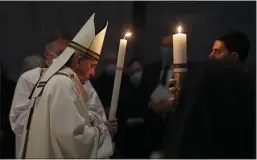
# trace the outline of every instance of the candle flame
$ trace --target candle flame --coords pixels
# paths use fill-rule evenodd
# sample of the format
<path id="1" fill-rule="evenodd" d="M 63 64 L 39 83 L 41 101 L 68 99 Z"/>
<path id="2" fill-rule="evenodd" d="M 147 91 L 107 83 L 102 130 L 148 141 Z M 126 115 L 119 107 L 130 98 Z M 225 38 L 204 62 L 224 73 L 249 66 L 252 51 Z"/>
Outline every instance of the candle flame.
<path id="1" fill-rule="evenodd" d="M 178 28 L 178 33 L 181 33 L 182 29 L 180 25 Z"/>
<path id="2" fill-rule="evenodd" d="M 126 37 L 130 37 L 132 33 L 128 32 L 125 34 L 124 40 Z"/>

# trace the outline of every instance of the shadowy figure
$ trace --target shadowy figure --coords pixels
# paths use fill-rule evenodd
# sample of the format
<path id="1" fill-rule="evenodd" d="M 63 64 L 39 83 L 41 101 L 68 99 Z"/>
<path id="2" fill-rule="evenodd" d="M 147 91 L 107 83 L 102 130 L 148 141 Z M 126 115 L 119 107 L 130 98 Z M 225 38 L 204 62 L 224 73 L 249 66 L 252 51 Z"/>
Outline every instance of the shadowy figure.
<path id="1" fill-rule="evenodd" d="M 7 77 L 7 72 L 4 68 L 2 62 L 1 65 L 1 71 L 2 69 L 1 76 L 1 158 L 15 159 L 15 137 L 13 132 L 12 131 L 9 120 L 9 114 L 13 96 L 16 84 L 16 82 L 12 80 Z"/>
<path id="2" fill-rule="evenodd" d="M 220 61 L 208 60 L 208 61 L 197 64 L 189 71 L 181 89 L 181 93 L 178 102 L 177 110 L 171 122 L 168 126 L 165 138 L 165 145 L 164 149 L 165 154 L 165 158 L 236 158 L 255 158 L 255 135 L 255 102 L 256 98 L 255 85 L 255 68 L 245 69 L 245 65 L 235 61 Z"/>

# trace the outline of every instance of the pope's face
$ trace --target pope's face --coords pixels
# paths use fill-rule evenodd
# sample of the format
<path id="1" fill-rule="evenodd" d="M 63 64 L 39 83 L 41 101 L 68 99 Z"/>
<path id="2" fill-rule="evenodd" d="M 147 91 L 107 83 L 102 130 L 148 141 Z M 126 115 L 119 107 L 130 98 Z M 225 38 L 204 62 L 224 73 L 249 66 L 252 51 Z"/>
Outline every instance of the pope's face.
<path id="1" fill-rule="evenodd" d="M 80 79 L 82 82 L 83 83 L 88 80 L 92 77 L 94 76 L 95 72 L 95 68 L 98 63 L 98 61 L 90 59 L 81 58 L 78 62 L 79 66 L 80 73 L 81 73 L 80 75 Z"/>

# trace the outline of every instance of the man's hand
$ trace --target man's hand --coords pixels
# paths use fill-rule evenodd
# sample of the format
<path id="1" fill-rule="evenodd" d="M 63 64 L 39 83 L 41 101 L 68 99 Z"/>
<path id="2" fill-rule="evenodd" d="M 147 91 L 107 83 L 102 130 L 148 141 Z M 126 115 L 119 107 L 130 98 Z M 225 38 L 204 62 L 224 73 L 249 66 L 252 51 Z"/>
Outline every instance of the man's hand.
<path id="1" fill-rule="evenodd" d="M 173 106 L 172 107 L 172 102 L 169 100 L 160 100 L 160 101 L 156 103 L 152 103 L 152 109 L 157 112 L 165 112 L 171 110 Z"/>
<path id="2" fill-rule="evenodd" d="M 112 137 L 114 135 L 117 133 L 117 127 L 118 125 L 117 120 L 118 119 L 114 118 L 112 119 L 111 119 L 106 122 L 105 123 L 105 124 L 108 128 L 109 131 Z"/>

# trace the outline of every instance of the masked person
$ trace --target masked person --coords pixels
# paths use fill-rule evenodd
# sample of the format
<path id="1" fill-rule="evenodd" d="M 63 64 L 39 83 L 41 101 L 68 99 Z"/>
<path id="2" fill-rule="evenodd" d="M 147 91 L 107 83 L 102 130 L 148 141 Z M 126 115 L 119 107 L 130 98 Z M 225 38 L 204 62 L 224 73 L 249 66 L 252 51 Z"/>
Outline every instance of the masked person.
<path id="1" fill-rule="evenodd" d="M 110 135 L 104 131 L 105 125 L 94 120 L 92 121 L 88 111 L 90 107 L 85 103 L 88 99 L 88 93 L 83 85 L 90 77 L 94 75 L 94 70 L 100 55 L 107 26 L 96 35 L 95 36 L 94 23 L 94 15 L 93 15 L 69 44 L 63 52 L 45 72 L 39 80 L 31 95 L 31 103 L 29 113 L 30 113 L 23 131 L 23 139 L 20 157 L 25 158 L 98 158 L 100 155 L 99 150 L 102 146 L 106 137 L 109 137 L 109 141 L 111 141 Z M 113 152 L 111 147 L 105 150 L 106 153 Z M 114 124 L 112 127 L 116 127 Z"/>
<path id="2" fill-rule="evenodd" d="M 136 86 L 138 86 L 140 83 L 142 78 L 143 70 L 143 66 L 141 64 L 139 59 L 134 59 L 128 64 L 129 68 L 128 66 L 128 71 L 127 71 L 130 76 L 130 79 L 131 83 L 135 85 Z"/>
<path id="3" fill-rule="evenodd" d="M 115 153 L 114 157 L 121 157 L 123 158 L 126 157 L 124 151 L 127 151 L 126 149 L 124 149 L 124 146 L 129 146 L 123 140 L 126 139 L 127 140 L 128 138 L 125 138 L 131 135 L 126 134 L 127 133 L 125 127 L 126 126 L 126 122 L 128 118 L 128 113 L 127 110 L 128 108 L 131 108 L 131 103 L 134 102 L 131 100 L 133 96 L 131 96 L 131 91 L 133 90 L 133 86 L 130 81 L 130 77 L 124 71 L 122 75 L 121 87 L 120 87 L 120 96 L 119 96 L 118 106 L 116 115 L 118 120 L 118 124 L 119 124 L 117 134 L 114 135 L 113 140 L 115 142 L 116 149 L 115 151 L 118 151 Z M 92 78 L 92 81 L 91 81 L 94 88 L 94 87 L 106 111 L 107 116 L 109 115 L 110 104 L 111 106 L 112 92 L 113 92 L 113 85 L 114 85 L 115 73 L 116 72 L 117 55 L 113 53 L 110 52 L 108 53 L 103 58 L 103 70 L 102 70 L 102 73 L 97 77 Z M 126 134 L 126 137 L 123 135 Z"/>
<path id="4" fill-rule="evenodd" d="M 22 74 L 27 71 L 33 69 L 37 67 L 42 63 L 43 63 L 44 59 L 40 56 L 35 54 L 28 56 L 24 58 L 22 65 L 21 74 Z"/>
<path id="5" fill-rule="evenodd" d="M 154 111 L 157 111 L 157 116 L 154 116 L 158 119 L 154 122 L 155 126 L 156 126 L 154 130 L 155 136 L 157 137 L 155 141 L 154 142 L 154 150 L 151 154 L 151 158 L 161 158 L 162 154 L 163 140 L 163 136 L 165 132 L 165 127 L 167 119 L 164 115 L 164 111 L 166 112 L 171 110 L 172 106 L 172 103 L 167 99 L 157 102 L 153 102 L 152 104 L 151 99 L 149 102 Z M 161 53 L 162 67 L 160 73 L 159 84 L 161 85 L 168 90 L 168 89 L 173 86 L 167 81 L 172 78 L 173 78 L 173 57 L 172 46 L 167 44 L 163 44 L 160 48 Z"/>
<path id="6" fill-rule="evenodd" d="M 173 78 L 173 56 L 172 41 L 167 41 L 168 37 L 164 38 L 162 44 L 160 48 L 161 58 L 161 69 L 160 73 L 159 84 L 168 89 L 171 87 L 173 87 L 173 85 L 168 82 L 168 80 Z M 160 112 L 158 111 L 164 112 L 169 111 L 172 107 L 172 105 L 169 100 L 161 100 L 161 101 L 153 103 L 152 104 L 151 106 L 155 111 Z"/>
<path id="7" fill-rule="evenodd" d="M 31 65 L 31 63 L 35 64 L 34 60 L 39 58 L 28 57 L 24 60 L 24 64 L 22 68 L 22 74 L 19 78 L 16 86 L 14 95 L 9 116 L 10 122 L 12 129 L 16 136 L 16 157 L 18 156 L 23 128 L 26 119 L 28 115 L 29 102 L 30 102 L 28 98 L 34 86 L 38 80 L 43 70 L 44 70 L 49 67 L 52 63 L 54 59 L 58 57 L 63 51 L 66 47 L 68 43 L 71 39 L 71 37 L 68 32 L 62 31 L 56 31 L 55 33 L 49 36 L 47 42 L 45 50 L 45 54 L 46 60 L 42 63 L 37 66 L 33 65 Z M 33 62 L 28 62 L 28 60 L 33 60 Z M 27 59 L 29 58 L 34 58 L 32 59 Z"/>
<path id="8" fill-rule="evenodd" d="M 101 73 L 98 77 L 93 77 L 91 81 L 91 82 L 97 93 L 106 111 L 107 117 L 109 113 L 110 103 L 111 105 L 111 99 L 113 87 L 114 80 L 116 69 L 116 65 L 117 55 L 113 53 L 109 53 L 105 55 L 104 54 L 103 60 L 104 58 L 103 65 L 103 69 Z"/>

